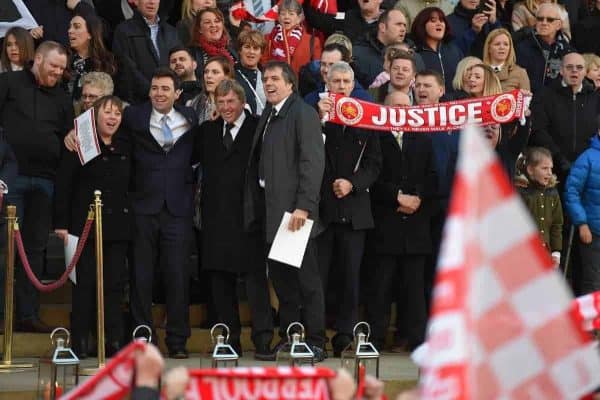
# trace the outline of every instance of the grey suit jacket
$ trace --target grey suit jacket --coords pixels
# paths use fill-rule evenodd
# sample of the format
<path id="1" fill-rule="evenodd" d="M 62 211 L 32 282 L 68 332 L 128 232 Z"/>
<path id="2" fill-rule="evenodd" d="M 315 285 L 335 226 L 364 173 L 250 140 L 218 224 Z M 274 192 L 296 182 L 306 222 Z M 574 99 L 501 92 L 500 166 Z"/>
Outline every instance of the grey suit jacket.
<path id="1" fill-rule="evenodd" d="M 310 219 L 315 220 L 310 237 L 318 235 L 323 229 L 319 221 L 319 211 L 320 189 L 324 170 L 325 160 L 324 144 L 318 115 L 314 109 L 306 104 L 297 93 L 293 93 L 286 101 L 278 114 L 271 119 L 268 131 L 263 140 L 262 134 L 272 106 L 267 106 L 258 124 L 253 143 L 249 164 L 244 202 L 246 229 L 251 229 L 261 216 L 261 210 L 257 205 L 264 201 L 264 220 L 267 243 L 272 243 L 284 213 L 300 209 L 308 211 Z M 252 180 L 258 178 L 258 163 L 262 157 L 264 165 L 264 178 L 265 182 L 264 197 L 251 188 L 255 185 Z"/>

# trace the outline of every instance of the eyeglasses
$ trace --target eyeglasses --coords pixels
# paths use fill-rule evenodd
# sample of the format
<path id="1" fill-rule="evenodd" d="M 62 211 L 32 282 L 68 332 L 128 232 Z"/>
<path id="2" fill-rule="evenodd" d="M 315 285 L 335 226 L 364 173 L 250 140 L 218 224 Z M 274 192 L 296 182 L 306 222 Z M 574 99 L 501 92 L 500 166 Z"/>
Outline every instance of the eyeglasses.
<path id="1" fill-rule="evenodd" d="M 549 23 L 552 23 L 561 19 L 559 18 L 552 17 L 536 16 L 536 20 L 539 22 L 543 22 L 545 21 Z"/>
<path id="2" fill-rule="evenodd" d="M 95 95 L 91 95 L 83 94 L 82 96 L 81 94 L 81 99 L 86 100 L 95 100 L 99 98 L 101 96 Z"/>
<path id="3" fill-rule="evenodd" d="M 583 65 L 573 65 L 571 64 L 564 66 L 564 68 L 569 71 L 579 71 L 579 72 L 584 70 L 585 66 Z"/>

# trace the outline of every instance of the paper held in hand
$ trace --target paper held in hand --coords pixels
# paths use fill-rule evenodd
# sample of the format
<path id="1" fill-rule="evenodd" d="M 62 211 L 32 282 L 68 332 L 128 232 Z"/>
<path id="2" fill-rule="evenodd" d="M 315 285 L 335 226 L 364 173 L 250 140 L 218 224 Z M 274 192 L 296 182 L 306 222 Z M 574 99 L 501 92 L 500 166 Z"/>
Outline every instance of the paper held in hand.
<path id="1" fill-rule="evenodd" d="M 93 107 L 87 111 L 83 113 L 74 120 L 75 124 L 75 131 L 78 141 L 77 150 L 82 166 L 100 154 L 100 148 L 96 132 L 94 113 Z"/>
<path id="2" fill-rule="evenodd" d="M 302 263 L 305 252 L 314 221 L 308 218 L 303 227 L 295 232 L 289 231 L 288 226 L 291 216 L 290 212 L 285 212 L 271 247 L 268 258 L 277 261 L 299 268 L 300 268 Z"/>
<path id="3" fill-rule="evenodd" d="M 65 267 L 68 267 L 75 254 L 77 248 L 79 237 L 69 234 L 68 237 L 67 243 L 65 246 Z M 69 279 L 74 283 L 72 284 L 77 284 L 76 277 L 76 269 L 75 267 L 69 275 Z"/>

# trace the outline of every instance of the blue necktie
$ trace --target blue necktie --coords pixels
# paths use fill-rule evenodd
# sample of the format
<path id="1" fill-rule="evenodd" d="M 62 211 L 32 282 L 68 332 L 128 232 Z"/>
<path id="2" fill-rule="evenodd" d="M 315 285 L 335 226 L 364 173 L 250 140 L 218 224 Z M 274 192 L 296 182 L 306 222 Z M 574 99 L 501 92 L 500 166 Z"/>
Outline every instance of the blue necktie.
<path id="1" fill-rule="evenodd" d="M 168 125 L 168 116 L 166 115 L 162 117 L 161 122 L 161 126 L 164 140 L 163 149 L 168 152 L 172 147 L 174 142 L 173 134 L 171 129 Z"/>

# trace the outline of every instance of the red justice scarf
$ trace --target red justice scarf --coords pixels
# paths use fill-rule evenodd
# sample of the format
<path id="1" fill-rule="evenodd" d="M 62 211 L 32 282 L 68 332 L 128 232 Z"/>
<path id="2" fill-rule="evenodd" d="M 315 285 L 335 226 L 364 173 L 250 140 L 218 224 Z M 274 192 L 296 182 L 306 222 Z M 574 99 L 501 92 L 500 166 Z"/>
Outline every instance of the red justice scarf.
<path id="1" fill-rule="evenodd" d="M 330 98 L 334 101 L 334 110 L 329 113 L 328 121 L 336 124 L 383 131 L 426 132 L 457 130 L 469 124 L 475 124 L 481 126 L 500 123 L 506 123 L 523 117 L 528 103 L 528 97 L 518 89 L 498 95 L 435 104 L 407 107 L 389 107 L 352 98 L 337 94 L 330 94 Z"/>

